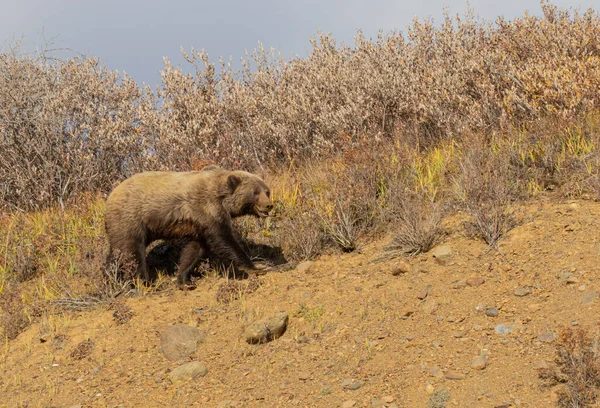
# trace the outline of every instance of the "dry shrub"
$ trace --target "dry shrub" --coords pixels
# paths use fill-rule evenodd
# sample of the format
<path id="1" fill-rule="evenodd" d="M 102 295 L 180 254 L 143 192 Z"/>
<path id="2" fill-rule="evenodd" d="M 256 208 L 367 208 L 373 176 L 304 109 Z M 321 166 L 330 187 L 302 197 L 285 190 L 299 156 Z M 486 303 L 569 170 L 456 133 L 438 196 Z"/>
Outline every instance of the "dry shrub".
<path id="1" fill-rule="evenodd" d="M 312 210 L 321 222 L 326 236 L 330 240 L 343 251 L 348 252 L 354 251 L 358 246 L 359 239 L 372 230 L 375 225 L 380 204 L 380 189 L 383 176 L 380 162 L 387 152 L 376 142 L 364 142 L 365 151 L 358 147 L 347 147 L 337 158 L 327 162 L 325 166 L 312 166 L 305 170 L 303 183 L 305 199 L 312 203 Z"/>
<path id="2" fill-rule="evenodd" d="M 564 123 L 600 109 L 600 17 L 591 9 L 584 12 L 562 10 L 542 0 L 543 17 L 527 15 L 510 21 L 499 18 L 494 24 L 480 20 L 470 11 L 454 18 L 447 15 L 438 27 L 429 20 L 415 20 L 405 35 L 399 32 L 381 33 L 371 41 L 358 32 L 353 45 L 340 45 L 329 35 L 319 34 L 311 40 L 312 50 L 306 58 L 283 59 L 277 52 L 260 47 L 242 60 L 240 70 L 225 60 L 215 64 L 205 52 L 182 52 L 194 71 L 188 75 L 165 59 L 162 81 L 155 92 L 148 88 L 142 90 L 134 81 L 105 69 L 96 58 L 54 59 L 45 54 L 34 56 L 19 54 L 18 48 L 0 54 L 0 115 L 4 119 L 0 125 L 0 202 L 8 209 L 34 209 L 59 204 L 84 191 L 108 191 L 116 181 L 142 169 L 193 169 L 206 160 L 229 167 L 253 169 L 268 168 L 326 158 L 349 146 L 363 146 L 365 134 L 428 149 L 443 141 L 464 141 L 474 133 L 489 135 L 512 128 L 527 130 L 541 120 L 556 119 Z M 344 214 L 337 223 L 354 228 L 352 206 L 341 203 Z"/>
<path id="3" fill-rule="evenodd" d="M 450 399 L 450 394 L 447 390 L 443 389 L 438 389 L 430 395 L 427 406 L 427 408 L 446 408 L 447 405 Z"/>
<path id="4" fill-rule="evenodd" d="M 324 229 L 318 217 L 313 212 L 306 212 L 296 215 L 289 215 L 284 218 L 279 226 L 280 243 L 284 252 L 287 256 L 289 261 L 299 261 L 312 260 L 322 253 L 326 244 L 325 233 Z"/>
<path id="5" fill-rule="evenodd" d="M 38 255 L 37 251 L 37 247 L 35 243 L 27 243 L 22 240 L 17 245 L 13 247 L 12 258 L 8 260 L 8 263 L 12 264 L 12 272 L 14 279 L 18 282 L 25 282 L 33 279 L 38 276 L 40 272 Z"/>
<path id="6" fill-rule="evenodd" d="M 94 343 L 91 339 L 87 339 L 77 344 L 71 352 L 70 357 L 75 360 L 81 360 L 85 358 L 90 356 L 92 352 L 94 347 Z"/>
<path id="7" fill-rule="evenodd" d="M 566 383 L 565 388 L 561 389 L 557 405 L 563 407 L 593 407 L 598 403 L 600 394 L 600 368 L 599 339 L 597 331 L 593 336 L 587 331 L 580 328 L 576 330 L 567 327 L 561 331 L 560 339 L 556 347 L 556 367 L 542 370 L 539 375 L 548 387 L 560 383 Z"/>
<path id="8" fill-rule="evenodd" d="M 395 216 L 399 225 L 398 231 L 395 231 L 392 242 L 386 246 L 387 250 L 399 251 L 404 254 L 414 255 L 427 252 L 437 244 L 443 234 L 443 230 L 441 226 L 442 213 L 438 204 L 428 201 L 422 196 L 416 196 L 412 198 L 408 197 L 399 201 L 396 205 Z"/>
<path id="9" fill-rule="evenodd" d="M 459 199 L 462 205 L 472 217 L 472 221 L 466 224 L 467 232 L 482 239 L 490 246 L 497 248 L 497 243 L 500 238 L 516 225 L 515 218 L 510 206 L 520 193 L 519 178 L 510 165 L 507 157 L 500 152 L 493 152 L 488 148 L 475 144 L 476 147 L 465 153 L 460 162 L 460 172 L 456 177 L 455 182 L 458 189 Z"/>
<path id="10" fill-rule="evenodd" d="M 0 95 L 0 146 L 0 177 L 3 181 L 0 188 L 0 200 L 7 208 L 29 210 L 59 204 L 63 206 L 72 195 L 86 191 L 106 191 L 116 180 L 132 173 L 146 153 L 145 136 L 140 133 L 138 107 L 142 93 L 136 83 L 129 77 L 121 78 L 118 73 L 108 71 L 96 58 L 59 60 L 45 54 L 34 56 L 20 55 L 17 49 L 7 53 L 0 53 L 0 88 L 4 90 Z"/>
<path id="11" fill-rule="evenodd" d="M 112 303 L 109 308 L 113 310 L 113 317 L 115 322 L 119 325 L 127 323 L 133 316 L 133 312 L 129 306 L 125 302 L 121 301 L 117 301 Z"/>
<path id="12" fill-rule="evenodd" d="M 26 313 L 22 298 L 22 293 L 18 284 L 14 284 L 4 287 L 0 294 L 0 329 L 2 329 L 3 336 L 11 340 L 17 337 L 29 324 L 29 320 Z"/>
<path id="13" fill-rule="evenodd" d="M 227 280 L 219 285 L 216 296 L 218 302 L 226 304 L 238 299 L 244 295 L 251 294 L 260 288 L 261 282 L 257 275 L 250 275 L 246 281 L 241 281 L 233 279 Z"/>

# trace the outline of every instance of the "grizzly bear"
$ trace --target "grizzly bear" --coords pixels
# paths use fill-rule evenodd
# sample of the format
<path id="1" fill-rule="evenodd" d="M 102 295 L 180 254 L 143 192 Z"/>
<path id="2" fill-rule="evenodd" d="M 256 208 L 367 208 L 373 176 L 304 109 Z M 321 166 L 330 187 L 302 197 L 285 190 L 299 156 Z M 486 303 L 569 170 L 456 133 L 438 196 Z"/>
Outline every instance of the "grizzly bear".
<path id="1" fill-rule="evenodd" d="M 138 267 L 138 275 L 149 281 L 150 277 L 146 257 L 146 248 L 152 241 L 161 240 L 185 239 L 186 243 L 181 252 L 177 274 L 180 287 L 190 287 L 190 274 L 199 259 L 210 253 L 225 262 L 232 263 L 244 271 L 256 271 L 265 267 L 254 264 L 235 237 L 232 225 L 232 218 L 248 215 L 266 218 L 272 207 L 269 188 L 259 176 L 243 171 L 230 171 L 211 165 L 199 171 L 185 172 L 143 172 L 126 179 L 111 192 L 106 202 L 105 225 L 109 246 L 109 257 L 115 250 L 135 256 Z"/>

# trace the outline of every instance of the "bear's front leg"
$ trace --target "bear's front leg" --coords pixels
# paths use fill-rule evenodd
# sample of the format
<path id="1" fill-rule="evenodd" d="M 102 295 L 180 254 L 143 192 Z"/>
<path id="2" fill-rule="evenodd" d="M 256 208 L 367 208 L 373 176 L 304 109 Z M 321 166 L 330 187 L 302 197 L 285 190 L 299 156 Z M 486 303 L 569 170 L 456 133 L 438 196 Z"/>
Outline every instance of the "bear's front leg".
<path id="1" fill-rule="evenodd" d="M 245 272 L 255 272 L 265 269 L 265 267 L 255 265 L 246 253 L 234 235 L 230 226 L 221 224 L 213 226 L 205 231 L 206 243 L 210 251 L 220 259 L 223 263 L 232 263 Z"/>

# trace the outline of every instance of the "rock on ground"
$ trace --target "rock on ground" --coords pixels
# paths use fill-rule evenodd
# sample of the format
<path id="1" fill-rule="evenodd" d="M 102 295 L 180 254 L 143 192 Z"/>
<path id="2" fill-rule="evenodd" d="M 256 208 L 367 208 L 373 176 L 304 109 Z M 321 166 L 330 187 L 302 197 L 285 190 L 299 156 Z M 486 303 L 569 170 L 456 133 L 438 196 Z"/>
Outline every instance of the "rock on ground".
<path id="1" fill-rule="evenodd" d="M 206 337 L 203 332 L 196 328 L 182 324 L 178 324 L 168 328 L 161 333 L 161 347 L 163 355 L 170 361 L 182 360 L 196 352 L 198 344 L 202 343 Z"/>
<path id="2" fill-rule="evenodd" d="M 251 344 L 257 344 L 269 342 L 282 336 L 286 331 L 289 318 L 288 314 L 284 312 L 280 312 L 269 319 L 259 321 L 252 324 L 246 328 L 245 333 L 246 341 Z"/>
<path id="3" fill-rule="evenodd" d="M 432 251 L 432 255 L 433 257 L 439 264 L 444 265 L 448 264 L 452 255 L 452 251 L 450 247 L 446 245 L 437 248 Z"/>
<path id="4" fill-rule="evenodd" d="M 195 379 L 195 378 L 205 376 L 208 372 L 207 368 L 204 364 L 194 361 L 178 367 L 169 373 L 169 380 L 173 383 Z"/>

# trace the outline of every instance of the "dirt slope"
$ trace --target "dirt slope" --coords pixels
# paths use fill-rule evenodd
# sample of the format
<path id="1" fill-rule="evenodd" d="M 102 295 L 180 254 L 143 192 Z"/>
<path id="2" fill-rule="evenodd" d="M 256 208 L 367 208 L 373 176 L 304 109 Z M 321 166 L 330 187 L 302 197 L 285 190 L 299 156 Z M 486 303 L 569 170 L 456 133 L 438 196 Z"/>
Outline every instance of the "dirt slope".
<path id="1" fill-rule="evenodd" d="M 558 334 L 560 326 L 596 327 L 600 300 L 582 305 L 582 297 L 592 299 L 600 287 L 599 272 L 600 204 L 588 201 L 553 202 L 541 199 L 522 208 L 523 222 L 500 242 L 501 254 L 464 235 L 460 215 L 445 221 L 450 233 L 443 242 L 453 250 L 449 262 L 443 266 L 434 260 L 431 253 L 409 259 L 413 271 L 395 276 L 391 274 L 400 259 L 373 263 L 388 240 L 367 244 L 360 253 L 322 257 L 303 271 L 272 272 L 260 278 L 262 284 L 258 290 L 226 305 L 216 301 L 216 292 L 223 279 L 209 277 L 199 281 L 197 290 L 186 293 L 175 290 L 158 295 L 126 300 L 133 312 L 131 321 L 118 325 L 111 310 L 101 309 L 52 317 L 34 325 L 5 346 L 6 360 L 1 362 L 0 406 L 55 407 L 139 407 L 231 406 L 246 407 L 298 407 L 377 406 L 426 407 L 432 390 L 445 389 L 450 393 L 449 407 L 495 407 L 508 404 L 525 407 L 553 407 L 554 391 L 541 388 L 536 369 L 544 361 L 553 362 L 555 344 L 551 333 Z M 160 351 L 160 332 L 178 321 L 206 331 L 208 337 L 191 358 L 208 366 L 208 375 L 179 385 L 170 384 L 167 373 L 183 363 L 167 361 Z M 279 311 L 289 312 L 289 328 L 282 338 L 264 345 L 248 345 L 242 337 L 244 324 L 274 314 Z M 75 346 L 88 338 L 94 343 L 89 356 L 73 355 Z M 472 369 L 473 358 L 484 354 L 487 365 L 484 369 Z M 363 382 L 357 390 L 343 389 L 341 382 L 349 379 Z M 484 284 L 472 286 L 464 284 L 471 276 L 484 278 Z M 509 334 L 498 334 L 495 329 L 501 322 L 514 330 Z M 498 308 L 498 316 L 486 316 L 486 308 Z M 518 288 L 527 288 L 523 296 L 514 295 Z"/>

